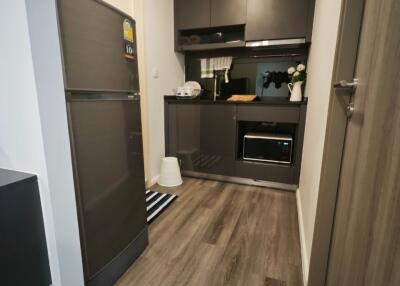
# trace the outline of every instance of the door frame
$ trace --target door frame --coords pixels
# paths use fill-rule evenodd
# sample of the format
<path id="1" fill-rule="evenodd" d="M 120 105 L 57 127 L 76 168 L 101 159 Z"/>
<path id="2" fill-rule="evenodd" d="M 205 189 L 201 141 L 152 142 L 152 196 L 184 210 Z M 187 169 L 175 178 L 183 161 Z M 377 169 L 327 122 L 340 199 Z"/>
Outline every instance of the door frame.
<path id="1" fill-rule="evenodd" d="M 350 101 L 352 94 L 347 91 L 335 90 L 332 85 L 329 104 L 322 165 L 316 214 L 311 253 L 308 282 L 308 286 L 322 286 L 326 284 L 328 266 L 333 230 L 341 167 L 347 124 L 346 108 Z M 343 0 L 341 10 L 333 73 L 332 79 L 332 83 L 345 79 L 350 82 L 354 77 L 357 60 L 358 46 L 362 23 L 365 0 Z"/>

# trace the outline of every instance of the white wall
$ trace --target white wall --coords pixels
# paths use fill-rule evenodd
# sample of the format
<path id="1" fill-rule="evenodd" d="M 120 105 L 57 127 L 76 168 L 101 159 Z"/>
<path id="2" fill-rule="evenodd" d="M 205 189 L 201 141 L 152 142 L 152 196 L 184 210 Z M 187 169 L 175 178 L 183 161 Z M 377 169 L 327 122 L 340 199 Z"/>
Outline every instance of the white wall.
<path id="1" fill-rule="evenodd" d="M 148 132 L 148 138 L 143 139 L 147 142 L 148 154 L 147 179 L 148 185 L 154 184 L 159 174 L 160 160 L 165 154 L 164 129 L 164 105 L 163 96 L 172 93 L 172 89 L 184 84 L 184 59 L 182 55 L 174 52 L 174 23 L 173 0 L 136 0 L 134 13 L 137 23 L 139 47 L 139 62 L 141 81 L 141 89 L 144 101 L 142 107 L 144 107 L 143 114 L 144 127 Z"/>
<path id="2" fill-rule="evenodd" d="M 308 75 L 307 84 L 305 92 L 309 98 L 307 112 L 305 133 L 299 189 L 297 193 L 298 199 L 299 218 L 303 265 L 303 272 L 304 280 L 308 281 L 308 274 L 315 220 L 323 153 L 325 135 L 329 100 L 332 82 L 332 76 L 340 13 L 341 5 L 341 1 L 316 0 L 314 22 L 311 48 L 308 63 Z"/>
<path id="3" fill-rule="evenodd" d="M 131 16 L 133 16 L 134 12 L 133 7 L 134 9 L 134 3 L 133 5 L 134 0 L 102 0 L 122 11 L 127 14 Z"/>
<path id="4" fill-rule="evenodd" d="M 172 93 L 172 89 L 184 83 L 184 60 L 183 56 L 174 52 L 174 23 L 173 0 L 103 0 L 128 14 L 132 15 L 136 22 L 140 82 L 142 115 L 143 135 L 146 177 L 147 185 L 151 185 L 155 183 L 159 174 L 160 160 L 165 155 L 164 132 L 164 113 L 163 96 Z"/>
<path id="5" fill-rule="evenodd" d="M 83 277 L 71 164 L 65 106 L 60 53 L 57 31 L 55 1 L 49 0 L 27 1 L 28 8 L 23 0 L 0 2 L 0 32 L 3 40 L 0 48 L 0 167 L 38 174 L 41 199 L 42 204 L 53 285 L 83 285 Z"/>

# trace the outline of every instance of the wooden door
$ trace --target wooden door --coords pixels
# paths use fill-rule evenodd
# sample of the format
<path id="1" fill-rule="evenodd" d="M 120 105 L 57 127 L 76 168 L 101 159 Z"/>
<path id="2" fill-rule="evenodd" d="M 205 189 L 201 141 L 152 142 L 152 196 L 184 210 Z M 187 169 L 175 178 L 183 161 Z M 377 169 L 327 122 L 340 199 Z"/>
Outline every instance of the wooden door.
<path id="1" fill-rule="evenodd" d="M 338 189 L 341 165 L 348 118 L 346 114 L 346 109 L 350 102 L 350 98 L 354 92 L 350 89 L 333 89 L 332 85 L 327 122 L 327 129 L 326 133 L 317 207 L 315 224 L 311 254 L 309 275 L 308 280 L 308 286 L 318 286 L 325 285 L 330 248 Z M 355 72 L 364 5 L 365 0 L 343 0 L 342 7 L 338 38 L 333 75 L 333 83 L 342 80 L 352 81 L 355 76 Z"/>
<path id="2" fill-rule="evenodd" d="M 210 27 L 210 0 L 174 0 L 175 10 L 175 23 L 178 30 L 186 30 L 202 28 L 206 28 Z"/>
<path id="3" fill-rule="evenodd" d="M 349 68 L 352 61 L 357 58 L 355 76 L 360 81 L 352 99 L 354 106 L 353 115 L 346 125 L 340 124 L 345 138 L 343 154 L 335 154 L 343 158 L 341 168 L 336 166 L 338 160 L 333 159 L 333 164 L 328 160 L 339 148 L 333 146 L 332 135 L 341 134 L 334 121 L 340 117 L 333 107 L 337 97 L 342 98 L 341 91 L 334 94 L 335 99 L 331 101 L 322 175 L 310 269 L 309 286 L 325 285 L 332 286 L 378 286 L 382 285 L 389 286 L 400 285 L 400 186 L 398 178 L 400 171 L 400 71 L 398 65 L 400 54 L 400 33 L 396 32 L 394 27 L 400 27 L 400 6 L 397 0 L 366 0 L 361 29 L 361 34 L 357 53 L 351 57 L 346 48 L 345 42 L 354 42 L 354 38 L 348 36 L 347 29 L 355 29 L 356 23 L 351 23 L 351 19 L 357 18 L 362 10 L 358 5 L 365 1 L 347 0 L 344 4 L 340 38 L 337 52 L 335 76 L 345 65 Z M 335 186 L 335 170 L 340 170 L 337 186 L 337 192 L 328 185 Z M 327 233 L 332 233 L 332 239 L 324 239 L 323 222 Z M 318 257 L 325 256 L 328 251 L 328 263 L 324 264 Z M 333 226 L 329 222 L 330 217 L 334 221 Z M 333 178 L 327 179 L 329 171 Z M 335 142 L 340 144 L 340 139 Z"/>
<path id="4" fill-rule="evenodd" d="M 224 26 L 241 25 L 246 23 L 246 0 L 211 0 L 211 26 L 214 27 Z"/>
<path id="5" fill-rule="evenodd" d="M 269 40 L 278 39 L 301 38 L 307 38 L 309 18 L 312 20 L 314 10 L 309 7 L 314 4 L 314 1 L 308 0 L 247 0 L 246 41 Z"/>
<path id="6" fill-rule="evenodd" d="M 327 285 L 355 286 L 353 285 L 372 286 L 382 285 L 389 286 L 400 285 L 400 182 L 398 177 L 400 173 L 400 70 L 398 66 L 400 55 L 400 34 L 394 27 L 400 27 L 400 6 L 398 0 L 367 0 L 366 3 L 358 56 L 356 75 L 359 79 L 360 83 L 354 97 L 355 112 L 348 125 L 339 188 L 333 237 L 328 270 Z"/>

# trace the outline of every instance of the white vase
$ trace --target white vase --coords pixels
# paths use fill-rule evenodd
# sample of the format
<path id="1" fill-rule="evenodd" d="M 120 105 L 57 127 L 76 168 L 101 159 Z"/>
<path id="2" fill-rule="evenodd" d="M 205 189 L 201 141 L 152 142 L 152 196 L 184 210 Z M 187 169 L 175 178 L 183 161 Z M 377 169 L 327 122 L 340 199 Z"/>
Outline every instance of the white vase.
<path id="1" fill-rule="evenodd" d="M 290 101 L 295 102 L 303 101 L 302 100 L 302 91 L 301 87 L 303 83 L 303 81 L 299 81 L 294 83 L 289 83 L 288 86 L 289 89 L 291 94 Z"/>

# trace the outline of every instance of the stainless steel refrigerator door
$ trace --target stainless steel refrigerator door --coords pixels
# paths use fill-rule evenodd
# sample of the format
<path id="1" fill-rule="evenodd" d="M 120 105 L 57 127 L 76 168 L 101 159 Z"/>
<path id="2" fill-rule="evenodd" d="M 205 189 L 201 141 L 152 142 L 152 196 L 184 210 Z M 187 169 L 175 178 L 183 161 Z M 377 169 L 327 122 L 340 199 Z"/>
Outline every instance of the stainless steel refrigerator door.
<path id="1" fill-rule="evenodd" d="M 58 5 L 59 21 L 64 62 L 65 84 L 67 90 L 94 91 L 135 91 L 139 90 L 137 58 L 133 60 L 125 58 L 125 45 L 123 29 L 123 23 L 125 19 L 129 19 L 134 26 L 134 20 L 105 4 L 92 0 L 59 0 Z M 133 46 L 136 51 L 136 37 L 134 33 L 134 41 Z"/>
<path id="2" fill-rule="evenodd" d="M 140 111 L 139 101 L 127 100 L 127 96 L 113 95 L 104 97 L 97 95 L 89 96 L 87 100 L 85 95 L 78 95 L 68 101 L 68 107 L 75 173 L 75 185 L 77 196 L 86 279 L 90 279 L 125 248 L 144 228 L 146 224 L 144 173 Z"/>

